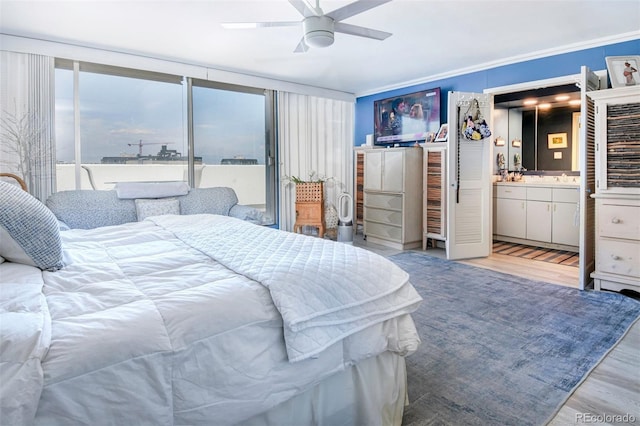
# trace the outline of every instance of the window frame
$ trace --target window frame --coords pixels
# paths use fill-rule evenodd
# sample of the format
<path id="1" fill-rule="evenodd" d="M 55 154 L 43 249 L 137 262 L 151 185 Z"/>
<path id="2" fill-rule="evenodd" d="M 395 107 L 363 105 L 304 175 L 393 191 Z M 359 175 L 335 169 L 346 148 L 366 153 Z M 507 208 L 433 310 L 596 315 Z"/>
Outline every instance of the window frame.
<path id="1" fill-rule="evenodd" d="M 183 119 L 186 124 L 184 129 L 188 150 L 187 176 L 189 185 L 194 188 L 195 177 L 193 114 L 193 86 L 246 93 L 259 94 L 265 96 L 265 151 L 264 155 L 265 165 L 265 214 L 269 219 L 269 225 L 277 225 L 276 161 L 276 127 L 275 90 L 244 86 L 163 73 L 66 59 L 56 58 L 55 63 L 55 68 L 71 70 L 73 74 L 74 135 L 74 142 L 75 188 L 81 188 L 80 180 L 82 171 L 79 100 L 80 96 L 79 79 L 80 72 L 88 72 L 116 76 L 141 79 L 176 84 L 180 84 L 183 88 Z"/>

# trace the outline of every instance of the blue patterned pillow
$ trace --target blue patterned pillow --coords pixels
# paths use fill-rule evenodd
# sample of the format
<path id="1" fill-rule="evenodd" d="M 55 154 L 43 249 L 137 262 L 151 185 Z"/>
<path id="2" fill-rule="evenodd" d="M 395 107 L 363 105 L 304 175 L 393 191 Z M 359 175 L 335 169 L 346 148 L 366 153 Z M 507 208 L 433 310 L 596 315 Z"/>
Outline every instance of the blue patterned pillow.
<path id="1" fill-rule="evenodd" d="M 11 184 L 0 181 L 0 255 L 9 261 L 35 266 L 41 269 L 53 271 L 62 267 L 62 250 L 58 222 L 52 212 L 41 202 L 26 192 Z"/>

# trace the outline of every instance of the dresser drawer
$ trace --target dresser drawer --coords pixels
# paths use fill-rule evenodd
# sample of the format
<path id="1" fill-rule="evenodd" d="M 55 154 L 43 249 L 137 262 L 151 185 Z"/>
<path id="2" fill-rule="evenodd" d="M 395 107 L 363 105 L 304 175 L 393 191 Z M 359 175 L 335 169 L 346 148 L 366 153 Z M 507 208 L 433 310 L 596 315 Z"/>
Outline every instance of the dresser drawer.
<path id="1" fill-rule="evenodd" d="M 365 221 L 365 234 L 384 239 L 398 242 L 402 242 L 402 230 L 400 227 L 378 223 Z"/>
<path id="2" fill-rule="evenodd" d="M 379 222 L 398 226 L 402 226 L 402 212 L 393 210 L 379 209 L 368 207 L 366 207 L 364 213 L 365 220 Z"/>
<path id="3" fill-rule="evenodd" d="M 640 242 L 627 240 L 615 240 L 604 238 L 600 238 L 597 243 L 596 266 L 597 271 L 629 276 L 637 278 L 640 277 Z"/>
<path id="4" fill-rule="evenodd" d="M 623 238 L 625 239 L 640 240 L 640 206 L 619 205 L 602 202 L 597 212 L 598 218 L 599 236 L 604 237 Z"/>
<path id="5" fill-rule="evenodd" d="M 510 185 L 506 186 L 502 185 L 498 185 L 496 193 L 498 198 L 526 199 L 527 192 L 527 188 L 523 186 Z"/>
<path id="6" fill-rule="evenodd" d="M 364 197 L 364 206 L 370 207 L 388 209 L 402 210 L 402 204 L 403 198 L 402 194 L 388 194 L 365 192 Z"/>

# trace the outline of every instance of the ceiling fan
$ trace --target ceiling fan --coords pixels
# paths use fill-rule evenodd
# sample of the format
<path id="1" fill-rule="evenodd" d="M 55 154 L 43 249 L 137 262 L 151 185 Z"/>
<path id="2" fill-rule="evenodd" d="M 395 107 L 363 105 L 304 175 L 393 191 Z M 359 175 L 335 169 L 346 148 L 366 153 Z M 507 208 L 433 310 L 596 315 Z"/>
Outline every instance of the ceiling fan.
<path id="1" fill-rule="evenodd" d="M 305 18 L 301 21 L 268 22 L 222 23 L 223 27 L 229 29 L 237 29 L 267 27 L 302 26 L 304 35 L 293 52 L 298 53 L 305 52 L 311 47 L 326 47 L 332 45 L 334 41 L 334 33 L 336 32 L 363 37 L 379 40 L 383 40 L 392 35 L 391 33 L 345 23 L 341 21 L 350 17 L 391 1 L 392 0 L 359 0 L 326 14 L 322 10 L 319 5 L 319 0 L 316 0 L 315 5 L 311 4 L 311 0 L 289 0 L 290 4 L 294 6 Z"/>

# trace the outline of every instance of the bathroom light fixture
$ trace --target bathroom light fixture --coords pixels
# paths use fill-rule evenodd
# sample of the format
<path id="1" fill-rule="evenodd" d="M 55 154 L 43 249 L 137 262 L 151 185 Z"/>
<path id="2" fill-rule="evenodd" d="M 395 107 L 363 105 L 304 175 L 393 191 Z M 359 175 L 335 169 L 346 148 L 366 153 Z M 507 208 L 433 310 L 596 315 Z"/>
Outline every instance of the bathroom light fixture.
<path id="1" fill-rule="evenodd" d="M 555 100 L 560 102 L 569 100 L 570 98 L 570 96 L 565 94 L 566 95 L 559 95 L 555 97 Z"/>
<path id="2" fill-rule="evenodd" d="M 543 109 L 547 109 L 551 108 L 551 104 L 549 103 L 543 103 L 538 105 L 538 108 Z"/>
<path id="3" fill-rule="evenodd" d="M 528 106 L 529 105 L 534 105 L 538 103 L 537 99 L 527 99 L 523 101 L 523 104 Z"/>
<path id="4" fill-rule="evenodd" d="M 569 105 L 581 105 L 581 100 L 577 99 L 569 101 Z"/>

